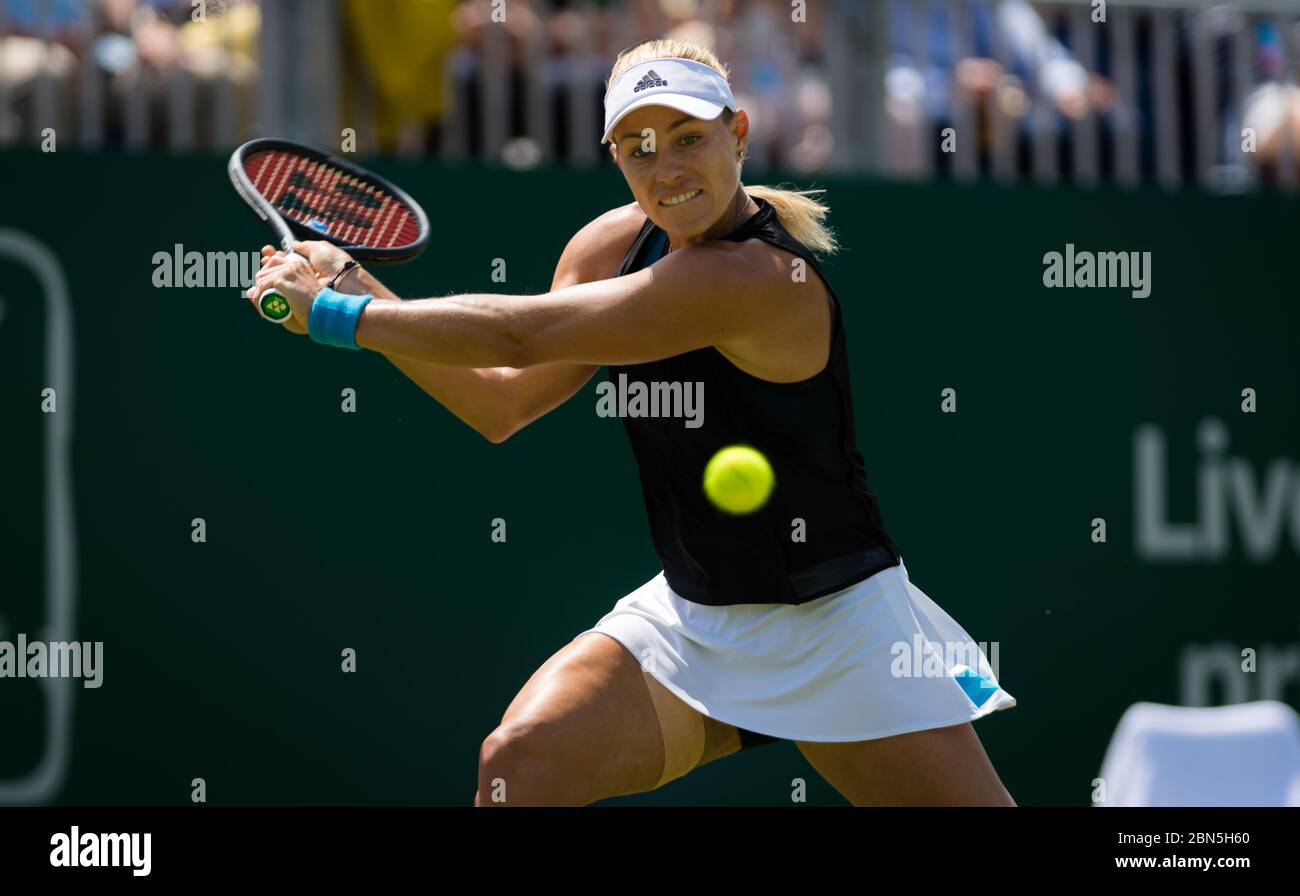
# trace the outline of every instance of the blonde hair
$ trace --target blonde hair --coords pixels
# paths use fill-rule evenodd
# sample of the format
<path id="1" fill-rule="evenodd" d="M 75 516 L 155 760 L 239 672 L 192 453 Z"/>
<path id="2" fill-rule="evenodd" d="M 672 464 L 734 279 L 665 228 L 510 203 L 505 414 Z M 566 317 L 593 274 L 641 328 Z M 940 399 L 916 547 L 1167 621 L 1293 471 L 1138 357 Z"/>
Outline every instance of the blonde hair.
<path id="1" fill-rule="evenodd" d="M 815 253 L 828 255 L 840 248 L 834 234 L 823 222 L 830 210 L 819 198 L 825 191 L 821 189 L 799 190 L 773 186 L 744 186 L 749 196 L 769 202 L 782 226 L 796 239 Z M 672 39 L 655 39 L 641 42 L 623 51 L 618 55 L 606 84 L 606 89 L 627 68 L 645 61 L 667 58 L 688 59 L 711 67 L 729 81 L 729 70 L 710 49 L 695 43 Z M 734 114 L 731 109 L 724 109 L 722 115 L 723 124 L 729 125 Z"/>

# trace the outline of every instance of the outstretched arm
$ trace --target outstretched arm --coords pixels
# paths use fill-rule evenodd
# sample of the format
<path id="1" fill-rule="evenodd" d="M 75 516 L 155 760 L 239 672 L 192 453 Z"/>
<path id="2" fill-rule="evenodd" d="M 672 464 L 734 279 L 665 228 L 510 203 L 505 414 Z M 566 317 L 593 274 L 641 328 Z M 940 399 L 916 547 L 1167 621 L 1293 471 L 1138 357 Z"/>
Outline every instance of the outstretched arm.
<path id="1" fill-rule="evenodd" d="M 512 410 L 507 402 L 508 388 L 499 370 L 448 367 L 393 355 L 385 355 L 389 361 L 427 394 L 434 398 L 457 418 L 492 442 L 502 442 L 514 429 Z M 295 245 L 295 251 L 308 260 L 322 285 L 328 282 L 349 258 L 346 253 L 323 241 Z M 375 301 L 400 303 L 401 299 L 361 268 L 356 266 L 338 278 L 335 287 L 341 293 L 373 295 Z M 284 252 L 266 245 L 262 250 L 264 272 L 285 264 Z M 284 324 L 287 330 L 301 334 L 306 332 L 306 325 L 294 317 Z"/>
<path id="2" fill-rule="evenodd" d="M 453 367 L 387 353 L 385 357 L 422 390 L 445 406 L 451 413 L 492 442 L 500 442 L 575 395 L 599 367 L 566 363 L 543 364 L 524 370 L 498 366 L 485 368 Z M 627 249 L 620 244 L 610 246 L 610 223 L 602 217 L 571 239 L 557 264 L 552 283 L 552 290 L 605 277 L 618 264 L 615 256 Z M 318 274 L 318 283 L 326 283 L 348 260 L 347 254 L 325 242 L 306 242 L 295 247 Z M 354 267 L 340 277 L 335 288 L 344 293 L 373 295 L 376 302 L 390 301 L 400 303 L 401 299 L 363 268 Z M 267 245 L 263 250 L 263 266 L 284 264 L 284 254 Z M 305 326 L 292 319 L 287 328 L 295 332 L 305 332 Z"/>
<path id="3" fill-rule="evenodd" d="M 593 365 L 647 362 L 712 345 L 739 347 L 780 327 L 790 314 L 793 291 L 783 287 L 790 278 L 768 254 L 743 244 L 709 243 L 678 250 L 651 267 L 626 276 L 564 287 L 539 296 L 473 295 L 369 305 L 361 315 L 356 332 L 357 345 L 384 353 L 451 366 L 528 368 L 546 363 L 565 362 Z"/>
<path id="4" fill-rule="evenodd" d="M 451 366 L 385 352 L 386 359 L 430 396 L 490 441 L 498 443 L 560 405 L 579 390 L 597 370 L 598 366 L 559 363 L 541 365 L 524 370 L 500 366 L 479 368 Z M 357 294 L 366 294 L 400 303 L 399 299 L 368 272 L 359 270 L 340 286 L 347 287 L 339 291 Z M 556 273 L 556 281 L 563 282 L 570 276 L 563 263 Z"/>

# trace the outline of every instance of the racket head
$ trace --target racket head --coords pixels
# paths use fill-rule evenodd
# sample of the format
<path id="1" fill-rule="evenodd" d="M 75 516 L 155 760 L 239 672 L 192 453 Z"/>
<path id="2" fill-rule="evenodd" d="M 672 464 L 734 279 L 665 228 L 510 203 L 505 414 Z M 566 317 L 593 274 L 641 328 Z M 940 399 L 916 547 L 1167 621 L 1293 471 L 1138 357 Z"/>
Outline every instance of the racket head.
<path id="1" fill-rule="evenodd" d="M 326 240 L 360 260 L 394 262 L 412 259 L 428 247 L 429 229 L 426 212 L 400 188 L 366 169 L 302 144 L 280 139 L 260 138 L 241 145 L 232 155 L 228 165 L 229 178 L 243 199 L 268 223 L 285 249 L 292 240 Z"/>

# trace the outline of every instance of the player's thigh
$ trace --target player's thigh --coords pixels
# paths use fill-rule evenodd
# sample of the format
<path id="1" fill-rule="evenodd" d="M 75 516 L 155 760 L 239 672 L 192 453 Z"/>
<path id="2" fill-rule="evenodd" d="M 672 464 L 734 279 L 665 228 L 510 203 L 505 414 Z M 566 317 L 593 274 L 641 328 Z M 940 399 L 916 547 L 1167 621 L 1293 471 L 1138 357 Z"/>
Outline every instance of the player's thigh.
<path id="1" fill-rule="evenodd" d="M 513 791 L 521 801 L 584 803 L 613 796 L 650 790 L 701 762 L 723 754 L 740 744 L 735 729 L 705 718 L 653 680 L 623 644 L 608 636 L 593 632 L 579 636 L 547 660 L 516 695 L 498 727 L 484 743 L 480 765 L 480 802 L 496 776 L 503 776 L 507 794 Z"/>
<path id="2" fill-rule="evenodd" d="M 967 723 L 852 743 L 797 742 L 798 747 L 815 769 L 853 805 L 1015 806 L 1014 801 L 998 777 L 972 725 Z"/>
<path id="3" fill-rule="evenodd" d="M 643 678 L 656 710 L 664 749 L 664 762 L 658 786 L 685 775 L 698 766 L 738 751 L 741 747 L 740 733 L 736 727 L 701 714 L 669 690 L 647 671 L 643 669 Z"/>

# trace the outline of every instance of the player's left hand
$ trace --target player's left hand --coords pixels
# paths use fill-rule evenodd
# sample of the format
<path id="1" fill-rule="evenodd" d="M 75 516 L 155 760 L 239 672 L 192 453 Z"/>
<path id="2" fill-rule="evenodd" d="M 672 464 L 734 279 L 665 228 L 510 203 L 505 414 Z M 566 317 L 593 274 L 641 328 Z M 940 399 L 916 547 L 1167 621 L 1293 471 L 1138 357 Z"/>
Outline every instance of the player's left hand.
<path id="1" fill-rule="evenodd" d="M 317 276 L 308 262 L 300 257 L 286 259 L 282 257 L 267 259 L 256 276 L 254 284 L 245 294 L 254 306 L 259 296 L 267 289 L 273 287 L 284 296 L 290 306 L 292 317 L 284 324 L 294 333 L 305 333 L 312 304 L 321 287 Z"/>
<path id="2" fill-rule="evenodd" d="M 282 250 L 278 250 L 271 246 L 267 245 L 261 249 L 261 257 L 260 264 L 263 269 L 285 263 L 285 254 Z M 284 330 L 297 335 L 303 335 L 307 333 L 307 327 L 301 322 L 292 316 L 282 323 Z"/>

